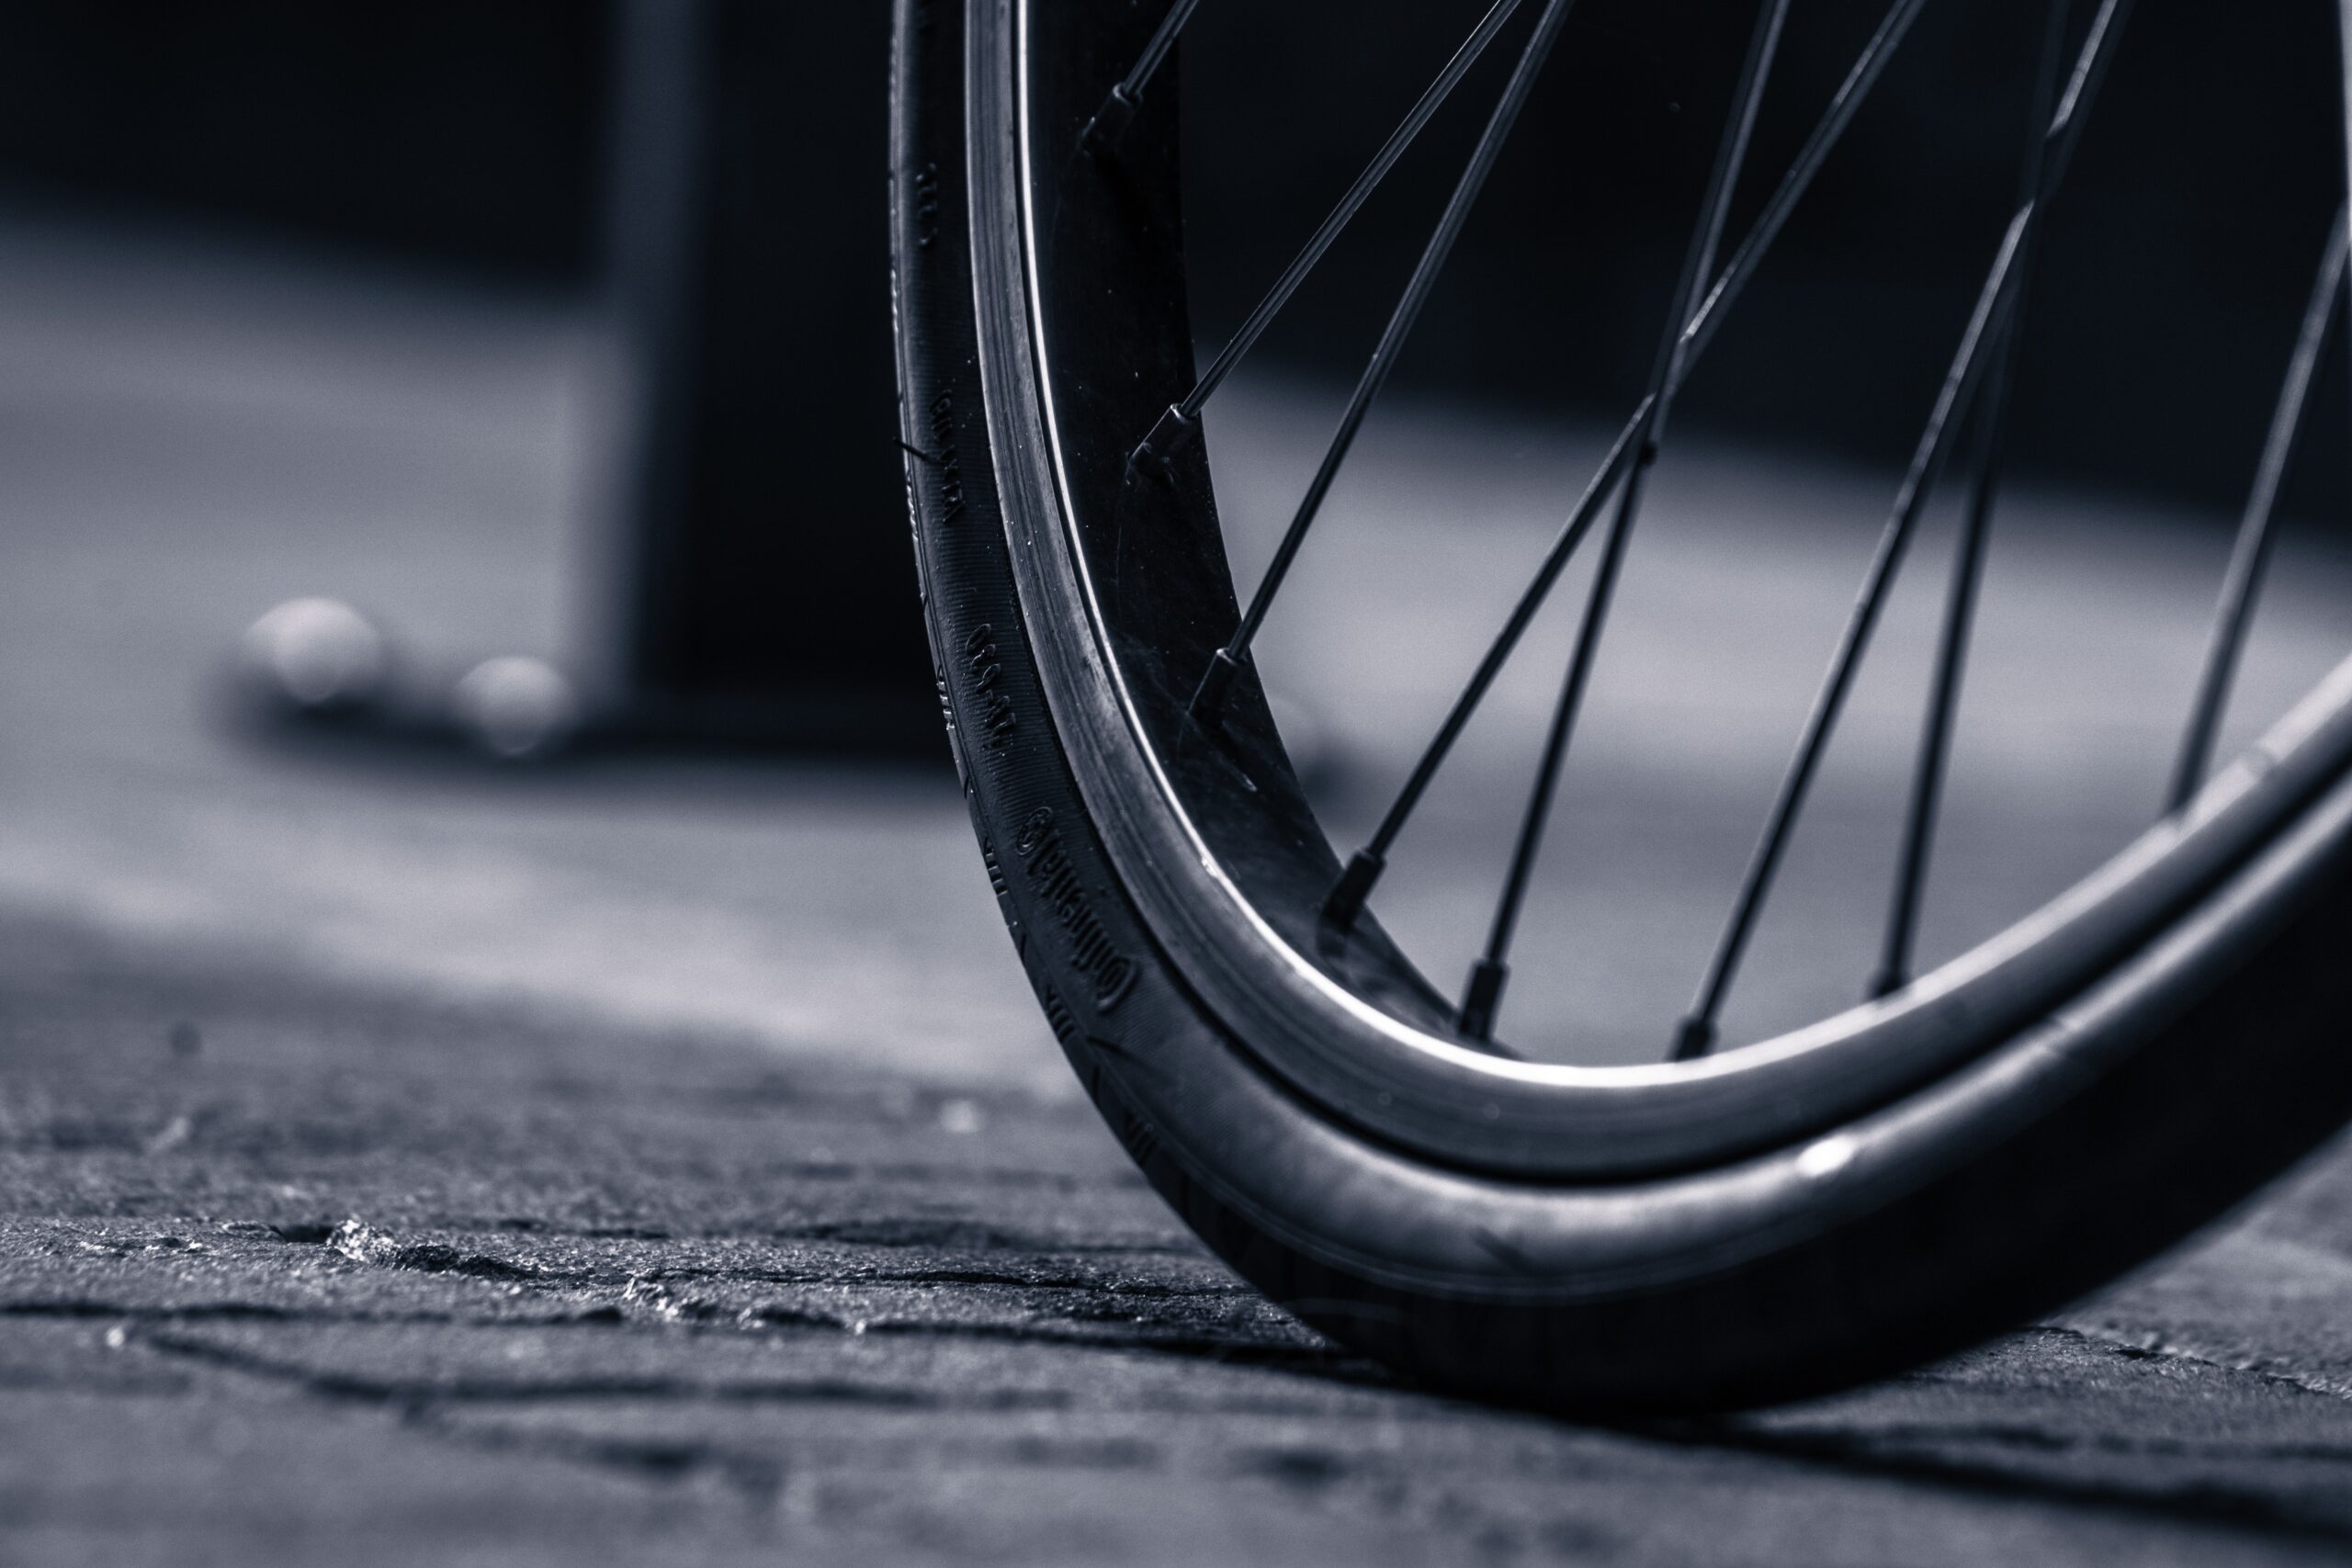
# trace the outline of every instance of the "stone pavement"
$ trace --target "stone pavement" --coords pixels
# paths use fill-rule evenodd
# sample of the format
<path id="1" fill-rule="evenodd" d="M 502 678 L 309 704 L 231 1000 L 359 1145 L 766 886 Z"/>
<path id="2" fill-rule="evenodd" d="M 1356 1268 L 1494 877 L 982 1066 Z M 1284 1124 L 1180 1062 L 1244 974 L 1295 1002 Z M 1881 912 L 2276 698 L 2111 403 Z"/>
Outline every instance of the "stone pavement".
<path id="1" fill-rule="evenodd" d="M 953 785 L 938 775 L 704 767 L 681 759 L 498 774 L 443 759 L 257 747 L 220 719 L 219 666 L 242 626 L 294 593 L 350 596 L 444 674 L 492 651 L 560 652 L 594 484 L 593 332 L 561 307 L 286 255 L 0 218 L 0 1563 L 777 1562 L 1544 1562 L 1768 1564 L 2341 1561 L 2352 1554 L 2352 1167 L 2342 1151 L 2139 1281 L 1947 1366 L 1803 1409 L 1642 1430 L 1603 1430 L 1467 1406 L 1397 1385 L 1240 1288 L 1180 1229 L 1081 1104 L 1044 1031 L 994 915 Z M 1595 692 L 1602 750 L 1626 764 L 1571 773 L 1551 854 L 1571 872 L 1532 908 L 1527 942 L 1562 956 L 1551 992 L 1532 981 L 1513 1014 L 1531 1038 L 1653 1052 L 1689 976 L 1883 500 L 1871 477 L 1774 466 L 1751 453 L 1663 477 L 1625 598 L 1632 655 Z M 2147 816 L 2225 541 L 2063 499 L 2004 513 L 1928 944 L 1949 952 L 2094 862 Z M 1340 762 L 1328 803 L 1343 840 L 1382 800 L 1418 712 L 1464 660 L 1463 627 L 1551 527 L 1564 474 L 1557 433 L 1408 417 L 1374 432 L 1334 518 L 1362 546 L 1305 561 L 1295 621 L 1268 627 Z M 1932 577 L 1889 614 L 1887 686 L 1864 685 L 1753 966 L 1757 1013 L 1743 1028 L 1818 999 L 1773 976 L 1826 976 L 1830 1006 L 1856 985 L 1894 841 L 1885 788 L 1907 752 Z M 1566 633 L 1544 624 L 1418 826 L 1382 912 L 1429 946 L 1432 973 L 1461 973 Z M 2295 688 L 2345 647 L 2352 562 L 2289 554 L 2252 654 L 2248 711 Z M 1327 426 L 1314 400 L 1237 390 L 1245 419 L 1217 431 L 1230 516 L 1279 522 L 1296 450 Z M 1711 708 L 1700 654 L 1766 667 L 1772 701 Z M 1453 518 L 1464 475 L 1502 473 L 1521 500 L 1494 518 Z M 1358 594 L 1413 592 L 1421 613 L 1364 632 L 1343 614 Z M 1396 644 L 1383 659 L 1308 657 L 1321 630 Z M 1633 616 L 1657 584 L 1697 582 L 1690 600 Z M 2036 840 L 2012 827 L 2021 802 L 2054 825 Z"/>
<path id="2" fill-rule="evenodd" d="M 958 1090 L 899 1074 L 797 1062 L 728 1037 L 598 1028 L 178 957 L 76 929 L 17 919 L 0 931 L 0 1561 L 17 1563 L 769 1562 L 1892 1563 L 2342 1562 L 2352 1550 L 2352 1168 L 2333 1156 L 2217 1237 L 2098 1303 L 1917 1375 L 1803 1408 L 1617 1431 L 1471 1406 L 1408 1387 L 1307 1333 L 1232 1279 L 1180 1228 L 1080 1104 L 1015 1091 Z"/>

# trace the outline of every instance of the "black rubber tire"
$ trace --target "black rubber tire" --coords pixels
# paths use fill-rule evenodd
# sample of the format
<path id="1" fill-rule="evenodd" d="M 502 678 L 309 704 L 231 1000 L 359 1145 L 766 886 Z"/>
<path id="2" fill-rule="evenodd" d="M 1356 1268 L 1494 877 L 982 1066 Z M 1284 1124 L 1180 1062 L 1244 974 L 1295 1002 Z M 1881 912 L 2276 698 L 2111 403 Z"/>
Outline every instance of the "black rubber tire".
<path id="1" fill-rule="evenodd" d="M 892 192 L 899 390 L 910 507 L 938 687 L 968 806 L 1000 907 L 1053 1031 L 1102 1115 L 1151 1181 L 1207 1244 L 1270 1297 L 1334 1337 L 1443 1387 L 1501 1401 L 1614 1415 L 1745 1405 L 1822 1392 L 1960 1348 L 2099 1284 L 2214 1218 L 2352 1117 L 2352 964 L 2342 961 L 2352 923 L 2352 806 L 2340 789 L 2311 806 L 2301 841 L 2211 895 L 2127 976 L 2128 1050 L 2110 1031 L 2065 1066 L 2065 1093 L 2011 1094 L 2009 1112 L 1900 1180 L 1836 1191 L 1793 1224 L 1676 1269 L 1608 1280 L 1515 1267 L 1503 1213 L 1607 1188 L 1606 1182 L 1516 1180 L 1439 1165 L 1363 1132 L 1271 1074 L 1189 988 L 1105 847 L 1057 726 L 1034 637 L 1066 607 L 1023 593 L 1014 552 L 1029 547 L 1029 520 L 1005 516 L 983 388 L 966 152 L 966 11 L 963 0 L 897 0 Z M 1481 1239 L 1490 1266 L 1448 1272 L 1340 1240 L 1317 1214 L 1340 1202 L 1396 1202 L 1398 1233 L 1442 1221 Z M 1631 1184 L 1660 1207 L 1735 1184 L 1783 1152 Z M 1931 1122 L 1955 1087 L 1927 1087 L 1875 1118 Z M 1998 1063 L 1965 1091 L 1998 1096 Z"/>

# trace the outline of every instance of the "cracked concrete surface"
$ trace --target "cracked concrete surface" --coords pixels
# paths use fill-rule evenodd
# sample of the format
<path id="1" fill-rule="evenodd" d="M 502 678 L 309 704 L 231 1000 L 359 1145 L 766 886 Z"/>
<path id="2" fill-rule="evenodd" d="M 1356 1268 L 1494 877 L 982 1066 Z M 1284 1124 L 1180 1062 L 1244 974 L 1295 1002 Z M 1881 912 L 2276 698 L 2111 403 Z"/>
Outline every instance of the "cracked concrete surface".
<path id="1" fill-rule="evenodd" d="M 1170 1218 L 1080 1104 L 831 1065 L 780 1064 L 756 1043 L 605 1029 L 180 956 L 83 929 L 17 919 L 0 938 L 0 1561 L 48 1563 L 888 1561 L 1774 1563 L 2329 1562 L 2352 1552 L 2352 1262 L 2340 1247 L 2352 1165 L 2333 1154 L 2222 1234 L 2065 1316 L 1909 1377 L 1811 1404 L 1724 1420 L 1601 1429 L 1467 1405 L 1409 1387 L 1303 1329 L 1230 1277 Z"/>

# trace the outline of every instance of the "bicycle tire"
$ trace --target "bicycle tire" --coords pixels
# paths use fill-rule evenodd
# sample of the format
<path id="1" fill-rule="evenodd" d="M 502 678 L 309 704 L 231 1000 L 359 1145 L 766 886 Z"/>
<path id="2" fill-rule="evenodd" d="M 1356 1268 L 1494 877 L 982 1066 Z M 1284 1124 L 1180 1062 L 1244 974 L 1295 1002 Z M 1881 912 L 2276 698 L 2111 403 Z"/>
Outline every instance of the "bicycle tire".
<path id="1" fill-rule="evenodd" d="M 1747 1114 L 1720 1088 L 1715 1143 L 1611 1144 L 1560 1154 L 1495 1099 L 1400 1106 L 1379 1078 L 1329 1075 L 1270 1044 L 1261 1016 L 1305 983 L 1222 940 L 1164 801 L 1134 782 L 1169 761 L 1102 670 L 1103 630 L 1081 585 L 1083 540 L 1057 496 L 1037 347 L 1045 299 L 1029 223 L 1016 85 L 1027 71 L 1091 73 L 1139 45 L 1153 18 L 1110 6 L 1075 62 L 1023 61 L 1019 51 L 1075 14 L 1066 0 L 897 0 L 892 155 L 893 288 L 909 500 L 940 699 L 989 877 L 1050 1027 L 1103 1117 L 1156 1188 L 1215 1251 L 1272 1299 L 1334 1338 L 1442 1387 L 1486 1398 L 1587 1413 L 1645 1413 L 1750 1405 L 1824 1392 L 1962 1348 L 2092 1289 L 2223 1213 L 2352 1117 L 2352 968 L 2339 960 L 2352 925 L 2352 681 L 2343 673 L 2129 868 L 2138 913 L 2015 1012 L 1939 1013 L 1942 1044 L 1846 1096 Z M 1129 134 L 1167 166 L 1114 181 L 1136 263 L 1114 291 L 1173 341 L 1185 333 L 1173 177 L 1175 92 L 1159 89 Z M 1134 612 L 1165 624 L 1118 650 L 1129 663 L 1158 649 L 1209 647 L 1236 612 L 1215 545 L 1193 537 L 1170 570 L 1191 592 Z M 1259 810 L 1306 867 L 1335 870 L 1248 676 L 1237 721 Z M 1392 1014 L 1442 1028 L 1441 1006 L 1400 967 L 1381 998 Z M 1076 157 L 1081 118 L 1036 111 L 1056 134 L 1051 157 Z M 1174 486 L 1204 507 L 1206 454 L 1194 443 Z M 1170 382 L 1102 392 L 1148 410 L 1169 402 Z M 1729 1057 L 1675 1083 L 1738 1084 Z M 1147 355 L 1136 380 L 1165 381 Z"/>

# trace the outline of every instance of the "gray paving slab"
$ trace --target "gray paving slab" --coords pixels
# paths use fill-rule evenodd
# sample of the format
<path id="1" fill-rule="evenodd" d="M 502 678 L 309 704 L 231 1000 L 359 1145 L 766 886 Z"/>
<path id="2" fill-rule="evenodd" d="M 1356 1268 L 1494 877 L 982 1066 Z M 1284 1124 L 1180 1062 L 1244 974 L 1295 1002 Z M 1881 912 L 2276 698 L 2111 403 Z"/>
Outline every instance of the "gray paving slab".
<path id="1" fill-rule="evenodd" d="M 2352 1409 L 2338 1325 L 2352 1300 L 2340 1215 L 2352 1161 L 2335 1154 L 2222 1235 L 2070 1315 L 1908 1378 L 1804 1406 L 1711 1422 L 1609 1430 L 1465 1404 L 1408 1386 L 1297 1325 L 1232 1278 L 1176 1224 L 1080 1105 L 835 1064 L 782 1065 L 758 1042 L 605 1029 L 223 964 L 83 929 L 17 920 L 0 941 L 0 1561 L 43 1562 L 793 1561 L 1799 1563 L 2331 1562 L 2352 1553 Z"/>

